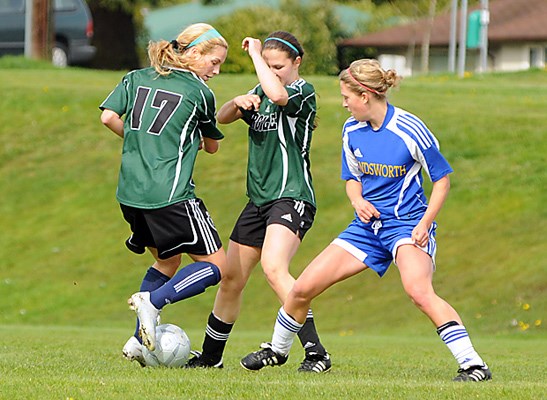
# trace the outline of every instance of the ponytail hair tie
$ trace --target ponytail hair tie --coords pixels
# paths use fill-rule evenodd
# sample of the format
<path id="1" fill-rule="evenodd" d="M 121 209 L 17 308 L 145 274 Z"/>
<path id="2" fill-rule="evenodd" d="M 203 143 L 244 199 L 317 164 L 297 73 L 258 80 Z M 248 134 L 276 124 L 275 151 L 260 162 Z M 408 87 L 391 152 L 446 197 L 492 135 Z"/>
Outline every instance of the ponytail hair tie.
<path id="1" fill-rule="evenodd" d="M 179 46 L 177 40 L 175 39 L 170 42 L 170 43 L 175 51 L 176 50 L 177 50 Z"/>

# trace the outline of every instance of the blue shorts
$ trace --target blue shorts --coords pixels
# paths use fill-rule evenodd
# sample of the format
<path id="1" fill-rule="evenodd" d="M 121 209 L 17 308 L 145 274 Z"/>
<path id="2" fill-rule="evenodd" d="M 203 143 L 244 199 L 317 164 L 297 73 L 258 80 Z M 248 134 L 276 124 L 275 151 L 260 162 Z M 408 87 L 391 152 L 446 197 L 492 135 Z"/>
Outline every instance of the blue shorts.
<path id="1" fill-rule="evenodd" d="M 350 224 L 332 243 L 341 247 L 360 260 L 368 267 L 375 271 L 380 277 L 384 275 L 392 262 L 394 262 L 397 251 L 400 245 L 412 244 L 411 235 L 414 228 L 418 224 L 419 220 L 403 220 L 391 219 L 386 221 L 380 220 L 376 220 L 369 223 L 364 223 L 358 219 L 354 219 Z M 435 264 L 436 242 L 435 237 L 437 224 L 434 221 L 429 231 L 429 240 L 427 245 L 419 248 L 431 256 L 434 266 Z"/>

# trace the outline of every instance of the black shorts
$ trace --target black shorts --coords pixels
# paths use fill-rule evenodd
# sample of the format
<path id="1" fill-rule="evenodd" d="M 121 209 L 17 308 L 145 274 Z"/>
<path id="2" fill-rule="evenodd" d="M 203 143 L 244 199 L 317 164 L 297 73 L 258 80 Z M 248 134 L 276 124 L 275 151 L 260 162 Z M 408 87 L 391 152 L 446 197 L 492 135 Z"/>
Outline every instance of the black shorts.
<path id="1" fill-rule="evenodd" d="M 230 237 L 231 240 L 237 243 L 249 246 L 262 248 L 264 242 L 267 225 L 275 224 L 280 224 L 287 227 L 293 232 L 302 240 L 306 233 L 311 227 L 313 223 L 316 211 L 315 207 L 307 202 L 294 200 L 294 199 L 283 198 L 266 204 L 259 207 L 249 201 L 241 213 L 237 221 Z"/>
<path id="2" fill-rule="evenodd" d="M 132 251 L 138 254 L 145 253 L 145 247 L 156 247 L 160 259 L 166 259 L 178 254 L 187 253 L 199 255 L 207 255 L 215 253 L 223 246 L 212 219 L 201 199 L 191 199 L 158 209 L 142 209 L 120 204 L 125 219 L 130 225 L 133 233 L 126 241 L 126 246 Z"/>

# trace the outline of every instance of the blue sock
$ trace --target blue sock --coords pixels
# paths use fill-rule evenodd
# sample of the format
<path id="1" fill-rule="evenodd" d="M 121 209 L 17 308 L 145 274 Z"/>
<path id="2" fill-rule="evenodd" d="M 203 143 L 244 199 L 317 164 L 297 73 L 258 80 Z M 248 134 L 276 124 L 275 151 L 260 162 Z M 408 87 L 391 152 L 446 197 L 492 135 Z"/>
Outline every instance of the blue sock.
<path id="1" fill-rule="evenodd" d="M 156 308 L 160 309 L 167 304 L 175 303 L 184 299 L 189 298 L 204 292 L 207 287 L 216 285 L 220 281 L 221 277 L 219 268 L 214 264 L 207 262 L 196 262 L 186 266 L 178 271 L 172 279 L 162 286 L 150 293 L 150 301 Z"/>
<path id="2" fill-rule="evenodd" d="M 157 289 L 162 286 L 169 281 L 170 277 L 164 274 L 158 270 L 151 266 L 147 271 L 142 281 L 140 288 L 140 292 L 146 291 L 150 292 Z M 139 322 L 137 318 L 136 328 L 134 335 L 139 341 L 141 341 L 140 337 L 138 333 L 139 327 Z"/>

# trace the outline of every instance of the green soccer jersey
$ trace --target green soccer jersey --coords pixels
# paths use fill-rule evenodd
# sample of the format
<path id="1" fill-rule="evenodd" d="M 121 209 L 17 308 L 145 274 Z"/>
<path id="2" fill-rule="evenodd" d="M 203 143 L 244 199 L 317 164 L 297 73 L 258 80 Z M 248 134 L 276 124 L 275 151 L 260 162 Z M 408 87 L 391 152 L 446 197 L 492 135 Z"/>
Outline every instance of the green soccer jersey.
<path id="1" fill-rule="evenodd" d="M 121 116 L 125 114 L 123 150 L 116 198 L 120 203 L 137 208 L 150 209 L 160 208 L 177 202 L 195 197 L 192 176 L 195 161 L 202 136 L 214 139 L 222 139 L 223 135 L 216 127 L 214 94 L 201 78 L 189 71 L 174 68 L 169 76 L 159 76 L 152 67 L 129 72 L 101 105 L 101 109 L 109 109 Z"/>
<path id="2" fill-rule="evenodd" d="M 312 182 L 309 154 L 316 111 L 316 101 L 314 87 L 302 78 L 285 87 L 289 96 L 288 102 L 284 107 L 274 104 L 266 95 L 259 84 L 249 93 L 258 95 L 261 99 L 259 111 L 242 110 L 244 120 L 249 126 L 249 136 L 247 182 L 247 195 L 255 205 L 260 206 L 277 199 L 286 198 L 305 201 L 315 206 L 315 198 Z"/>

